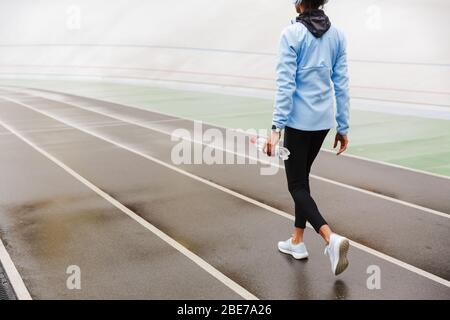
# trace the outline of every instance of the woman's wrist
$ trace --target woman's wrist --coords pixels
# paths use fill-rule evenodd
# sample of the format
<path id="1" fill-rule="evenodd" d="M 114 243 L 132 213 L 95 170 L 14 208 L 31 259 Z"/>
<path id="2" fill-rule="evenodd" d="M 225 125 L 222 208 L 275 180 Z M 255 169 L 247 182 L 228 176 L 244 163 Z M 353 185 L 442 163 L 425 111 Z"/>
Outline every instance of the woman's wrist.
<path id="1" fill-rule="evenodd" d="M 277 127 L 278 126 L 273 125 L 271 129 L 272 131 L 272 133 L 277 133 L 280 137 L 281 135 L 281 133 L 282 129 Z"/>

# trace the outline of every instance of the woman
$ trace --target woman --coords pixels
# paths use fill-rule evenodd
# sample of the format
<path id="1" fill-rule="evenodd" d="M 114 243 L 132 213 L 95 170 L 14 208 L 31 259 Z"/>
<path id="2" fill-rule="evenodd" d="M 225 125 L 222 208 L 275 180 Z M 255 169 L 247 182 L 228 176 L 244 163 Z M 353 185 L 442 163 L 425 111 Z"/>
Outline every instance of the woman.
<path id="1" fill-rule="evenodd" d="M 330 21 L 322 9 L 327 0 L 292 0 L 299 15 L 294 23 L 286 28 L 281 35 L 279 61 L 277 67 L 277 91 L 272 131 L 264 150 L 270 157 L 281 136 L 281 131 L 285 130 L 284 146 L 290 150 L 291 154 L 285 165 L 289 190 L 295 202 L 295 229 L 291 238 L 278 244 L 279 251 L 292 255 L 295 259 L 304 259 L 309 256 L 302 238 L 307 220 L 327 243 L 325 254 L 329 255 L 333 274 L 337 275 L 343 272 L 348 266 L 347 254 L 350 242 L 345 238 L 334 233 L 322 216 L 310 194 L 309 177 L 311 167 L 330 129 L 337 123 L 337 134 L 335 138 L 334 149 L 340 143 L 339 155 L 345 151 L 348 145 L 349 94 L 346 49 L 346 42 L 343 34 L 331 25 Z M 336 99 L 336 117 L 334 113 L 334 103 Z"/>

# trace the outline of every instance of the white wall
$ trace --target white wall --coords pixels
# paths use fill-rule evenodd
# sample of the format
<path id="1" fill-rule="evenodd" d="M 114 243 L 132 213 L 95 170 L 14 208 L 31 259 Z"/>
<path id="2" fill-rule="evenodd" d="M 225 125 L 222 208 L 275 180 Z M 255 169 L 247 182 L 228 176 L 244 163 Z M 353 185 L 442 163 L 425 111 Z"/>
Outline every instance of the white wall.
<path id="1" fill-rule="evenodd" d="M 274 69 L 279 33 L 296 14 L 289 0 L 191 0 L 187 1 L 145 0 L 0 0 L 0 76 L 65 75 L 90 75 L 121 78 L 139 78 L 208 83 L 268 89 L 274 89 Z M 450 44 L 448 33 L 450 29 L 450 0 L 330 0 L 327 10 L 333 23 L 345 31 L 348 37 L 353 96 L 359 97 L 450 105 Z"/>

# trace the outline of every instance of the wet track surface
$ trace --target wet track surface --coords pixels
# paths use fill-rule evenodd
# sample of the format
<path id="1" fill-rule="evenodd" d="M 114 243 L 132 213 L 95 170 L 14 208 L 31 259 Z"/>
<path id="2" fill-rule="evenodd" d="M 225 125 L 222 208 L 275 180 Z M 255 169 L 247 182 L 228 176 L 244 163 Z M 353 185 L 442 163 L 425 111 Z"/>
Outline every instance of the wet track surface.
<path id="1" fill-rule="evenodd" d="M 311 259 L 299 262 L 277 252 L 275 243 L 290 236 L 291 220 L 180 173 L 144 157 L 13 102 L 0 99 L 0 120 L 164 232 L 259 298 L 276 299 L 450 299 L 449 287 L 356 248 L 352 248 L 350 254 L 351 264 L 347 272 L 337 278 L 331 275 L 328 259 L 323 254 L 323 242 L 308 229 L 306 239 Z M 9 252 L 33 297 L 38 298 L 103 298 L 240 298 L 238 295 L 94 193 L 0 125 L 0 142 L 4 151 L 0 157 L 1 168 L 9 168 L 2 173 L 0 208 L 0 227 Z M 449 218 L 316 179 L 311 182 L 314 195 L 325 216 L 338 231 L 356 241 L 445 279 L 450 279 Z M 62 103 L 26 95 L 1 91 L 2 96 L 9 97 L 100 136 L 170 164 L 170 152 L 174 144 L 168 135 Z M 179 168 L 288 213 L 292 212 L 292 203 L 285 189 L 284 171 L 272 177 L 261 176 L 257 165 L 184 165 Z M 149 112 L 66 95 L 66 100 L 126 119 L 134 119 L 160 130 L 170 132 L 174 128 L 186 127 L 192 130 L 192 123 Z M 407 186 L 397 197 L 407 201 L 419 191 L 411 184 L 422 176 L 390 167 L 388 180 L 407 175 L 383 191 L 390 194 L 405 180 Z M 314 172 L 324 177 L 357 186 L 358 175 L 349 173 L 347 179 L 331 170 L 334 159 L 323 153 Z M 449 186 L 448 180 L 426 175 L 423 181 L 436 188 L 433 209 L 448 213 L 445 201 L 439 201 Z M 85 285 L 81 291 L 69 291 L 65 286 L 67 265 L 81 265 Z M 382 274 L 382 290 L 369 290 L 366 285 L 367 268 L 372 265 L 380 266 Z M 353 168 L 365 165 L 354 158 L 343 162 Z M 425 206 L 429 197 L 416 198 L 416 203 Z M 379 168 L 367 173 L 379 175 Z M 381 179 L 368 179 L 379 185 Z"/>
<path id="2" fill-rule="evenodd" d="M 1 195 L 1 214 L 0 221 L 9 252 L 23 277 L 33 297 L 41 299 L 116 298 L 199 298 L 240 298 L 236 294 L 205 273 L 179 253 L 105 201 L 13 135 L 1 136 L 1 146 L 11 151 L 0 156 L 1 166 L 10 169 L 2 174 Z M 80 266 L 82 273 L 82 291 L 68 290 L 66 286 L 66 269 L 72 265 Z"/>
<path id="3" fill-rule="evenodd" d="M 0 265 L 0 300 L 14 300 L 16 299 L 13 288 L 11 286 L 9 282 L 9 280 L 4 269 L 3 268 L 1 264 Z"/>
<path id="4" fill-rule="evenodd" d="M 357 158 L 345 155 L 337 160 L 335 154 L 323 150 L 315 163 L 313 171 L 322 177 L 333 180 L 414 204 L 435 210 L 450 214 L 450 202 L 448 198 L 450 191 L 450 178 L 423 173 Z M 177 129 L 182 128 L 192 131 L 193 127 L 192 121 L 186 120 L 181 120 L 177 117 L 103 101 L 49 91 L 28 89 L 24 91 L 33 94 L 46 96 L 61 101 L 65 101 L 89 108 L 94 111 L 106 113 L 124 120 L 137 121 L 142 124 L 170 133 Z M 203 125 L 206 129 L 213 126 Z M 218 128 L 223 132 L 223 128 Z"/>
<path id="5" fill-rule="evenodd" d="M 390 201 L 317 179 L 312 179 L 313 191 L 321 209 L 336 230 L 359 242 L 428 271 L 449 279 L 450 254 L 447 249 L 450 244 L 447 235 L 450 229 L 448 219 L 419 209 Z M 175 142 L 171 142 L 166 134 L 138 126 L 120 122 L 123 126 L 119 126 L 116 119 L 89 111 L 106 112 L 115 116 L 145 124 L 149 127 L 169 133 L 178 128 L 193 130 L 193 122 L 150 112 L 80 98 L 68 99 L 68 104 L 20 95 L 19 100 L 25 102 L 29 99 L 35 105 L 54 111 L 81 126 L 101 124 L 95 128 L 95 132 L 106 134 L 106 136 L 125 145 L 130 145 L 145 153 L 167 162 L 171 163 L 170 154 Z M 254 166 L 222 165 L 218 166 L 184 165 L 183 169 L 253 198 L 288 212 L 293 212 L 293 205 L 288 193 L 279 190 L 286 190 L 284 173 L 281 169 L 276 176 L 260 176 L 260 167 Z M 414 172 L 398 169 L 399 173 L 386 175 L 388 181 L 398 177 L 397 185 L 406 180 L 405 190 L 422 189 L 425 194 L 437 193 L 436 199 L 450 193 L 450 180 L 424 174 L 423 180 Z M 317 173 L 322 177 L 331 179 L 330 175 L 323 175 L 321 171 L 328 171 L 339 178 L 338 183 L 348 174 L 357 177 L 350 168 L 351 164 L 362 160 L 347 158 L 337 158 L 327 152 L 322 152 L 313 173 Z M 359 182 L 368 177 L 366 184 L 370 185 L 372 180 L 379 181 L 384 177 L 379 171 L 380 164 L 366 163 L 366 167 L 360 169 Z M 416 243 L 416 234 L 421 234 L 421 241 L 413 247 L 409 243 Z M 423 185 L 430 181 L 435 184 L 434 189 L 431 184 L 424 189 Z M 86 107 L 90 110 L 83 110 L 70 104 Z M 387 166 L 386 170 L 390 172 L 397 168 Z M 108 126 L 112 121 L 116 121 L 117 126 Z M 402 187 L 395 192 L 402 194 Z M 334 163 L 327 165 L 333 159 Z"/>

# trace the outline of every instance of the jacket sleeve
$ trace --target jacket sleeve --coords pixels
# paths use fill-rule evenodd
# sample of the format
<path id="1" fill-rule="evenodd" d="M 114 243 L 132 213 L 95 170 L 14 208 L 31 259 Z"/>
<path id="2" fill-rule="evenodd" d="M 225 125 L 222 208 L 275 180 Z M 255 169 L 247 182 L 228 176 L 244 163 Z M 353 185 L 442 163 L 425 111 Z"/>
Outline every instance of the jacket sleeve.
<path id="1" fill-rule="evenodd" d="M 297 57 L 296 43 L 298 43 L 290 30 L 286 29 L 282 34 L 280 42 L 278 61 L 276 70 L 277 72 L 277 82 L 276 80 L 277 87 L 273 117 L 273 121 L 272 123 L 276 128 L 284 129 L 286 125 L 293 106 L 293 96 L 296 89 Z"/>
<path id="2" fill-rule="evenodd" d="M 346 41 L 343 36 L 340 41 L 339 50 L 334 66 L 333 65 L 332 78 L 336 99 L 336 110 L 337 132 L 343 135 L 347 135 L 349 130 L 350 97 L 349 94 L 349 84 L 348 67 L 347 60 Z"/>

